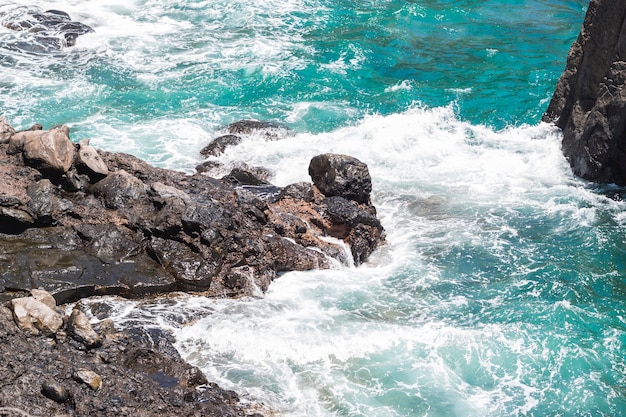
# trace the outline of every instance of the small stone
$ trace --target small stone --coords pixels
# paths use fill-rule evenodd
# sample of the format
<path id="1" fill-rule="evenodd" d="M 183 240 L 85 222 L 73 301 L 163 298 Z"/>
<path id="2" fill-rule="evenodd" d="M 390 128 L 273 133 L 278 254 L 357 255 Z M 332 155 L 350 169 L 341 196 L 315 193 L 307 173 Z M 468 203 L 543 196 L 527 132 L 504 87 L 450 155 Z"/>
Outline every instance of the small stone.
<path id="1" fill-rule="evenodd" d="M 41 391 L 43 395 L 52 400 L 58 403 L 62 404 L 68 401 L 70 397 L 70 394 L 68 390 L 60 384 L 54 381 L 47 381 L 42 383 L 42 387 Z"/>
<path id="2" fill-rule="evenodd" d="M 73 375 L 73 379 L 78 382 L 88 385 L 91 389 L 96 390 L 100 388 L 102 384 L 102 380 L 101 376 L 94 372 L 90 370 L 86 369 L 80 369 L 75 371 Z"/>
<path id="3" fill-rule="evenodd" d="M 0 143 L 8 143 L 10 138 L 15 134 L 15 130 L 12 128 L 4 116 L 0 116 Z"/>
<path id="4" fill-rule="evenodd" d="M 92 348 L 100 346 L 102 343 L 100 336 L 94 331 L 87 317 L 83 312 L 76 308 L 74 308 L 68 321 L 68 332 L 72 338 L 83 344 L 88 348 Z"/>

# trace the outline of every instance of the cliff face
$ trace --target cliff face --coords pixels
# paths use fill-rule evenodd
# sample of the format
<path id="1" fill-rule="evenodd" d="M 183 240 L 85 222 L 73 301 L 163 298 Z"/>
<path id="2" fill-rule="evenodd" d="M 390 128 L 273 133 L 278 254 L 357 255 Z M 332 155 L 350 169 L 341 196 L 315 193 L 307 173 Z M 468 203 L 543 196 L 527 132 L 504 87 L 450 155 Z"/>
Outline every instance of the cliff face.
<path id="1" fill-rule="evenodd" d="M 626 0 L 591 0 L 580 34 L 572 46 L 568 55 L 566 68 L 559 81 L 549 107 L 543 117 L 543 121 L 556 123 L 563 131 L 562 149 L 575 174 L 590 181 L 626 185 L 626 25 Z"/>

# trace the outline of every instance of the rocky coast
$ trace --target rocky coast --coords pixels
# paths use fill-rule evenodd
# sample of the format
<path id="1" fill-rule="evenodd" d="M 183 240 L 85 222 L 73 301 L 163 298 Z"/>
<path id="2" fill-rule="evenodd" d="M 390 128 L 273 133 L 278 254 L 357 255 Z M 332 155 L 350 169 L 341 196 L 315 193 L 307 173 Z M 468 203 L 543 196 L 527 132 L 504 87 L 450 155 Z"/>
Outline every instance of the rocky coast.
<path id="1" fill-rule="evenodd" d="M 263 178 L 262 170 L 242 164 L 221 178 L 213 178 L 201 172 L 191 175 L 154 167 L 132 156 L 95 149 L 86 141 L 73 143 L 66 125 L 45 130 L 39 125 L 17 132 L 6 119 L 0 118 L 0 299 L 5 303 L 0 310 L 0 350 L 5 361 L 0 388 L 0 414 L 13 415 L 21 410 L 39 415 L 249 415 L 258 411 L 238 404 L 236 394 L 208 383 L 199 370 L 182 362 L 167 334 L 149 334 L 140 329 L 118 329 L 103 317 L 93 329 L 87 317 L 94 317 L 79 301 L 87 297 L 113 295 L 132 298 L 162 296 L 179 290 L 213 297 L 262 296 L 272 281 L 285 271 L 330 268 L 333 264 L 360 265 L 384 240 L 384 232 L 370 199 L 371 181 L 366 164 L 347 155 L 321 154 L 312 159 L 308 168 L 312 181 L 276 187 Z M 270 135 L 275 126 L 255 121 L 243 121 L 224 128 L 231 141 L 218 137 L 207 146 L 217 152 L 224 146 L 237 146 L 233 139 L 242 128 L 266 130 Z"/>

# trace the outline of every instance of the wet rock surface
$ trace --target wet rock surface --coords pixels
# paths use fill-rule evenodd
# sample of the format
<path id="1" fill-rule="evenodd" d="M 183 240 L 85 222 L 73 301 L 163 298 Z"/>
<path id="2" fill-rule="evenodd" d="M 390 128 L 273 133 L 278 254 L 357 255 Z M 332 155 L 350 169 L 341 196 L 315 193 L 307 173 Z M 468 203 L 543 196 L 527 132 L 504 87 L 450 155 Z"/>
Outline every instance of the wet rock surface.
<path id="1" fill-rule="evenodd" d="M 86 24 L 74 20 L 66 12 L 58 10 L 44 10 L 36 6 L 5 6 L 0 11 L 0 25 L 15 32 L 15 39 L 4 42 L 4 47 L 29 53 L 38 54 L 47 54 L 56 52 L 66 47 L 74 46 L 78 37 L 94 31 Z"/>
<path id="2" fill-rule="evenodd" d="M 115 332 L 113 324 L 93 329 L 86 314 L 78 308 L 66 315 L 55 306 L 89 297 L 109 295 L 137 298 L 179 291 L 195 292 L 214 297 L 262 296 L 280 272 L 331 267 L 336 264 L 359 265 L 384 241 L 384 230 L 370 201 L 371 184 L 366 165 L 348 155 L 324 154 L 317 159 L 335 171 L 329 175 L 318 169 L 325 185 L 302 182 L 282 188 L 268 183 L 263 170 L 240 165 L 240 170 L 218 180 L 200 173 L 190 175 L 154 167 L 130 155 L 96 150 L 85 143 L 73 144 L 64 125 L 46 131 L 39 126 L 18 133 L 0 118 L 0 247 L 0 319 L 0 354 L 7 366 L 0 367 L 0 413 L 10 409 L 27 410 L 33 415 L 122 416 L 177 415 L 242 416 L 253 412 L 238 405 L 237 395 L 206 382 L 200 371 L 181 361 L 168 336 L 155 338 L 137 329 Z M 42 150 L 35 159 L 25 144 L 34 139 Z"/>
<path id="3" fill-rule="evenodd" d="M 314 158 L 310 167 L 315 184 L 301 183 L 281 188 L 270 185 L 263 169 L 253 169 L 242 163 L 240 169 L 219 180 L 200 174 L 190 175 L 153 167 L 135 157 L 95 150 L 84 143 L 73 145 L 69 139 L 69 128 L 62 126 L 49 130 L 31 130 L 14 134 L 0 146 L 0 210 L 0 298 L 8 299 L 34 288 L 43 288 L 51 292 L 60 304 L 95 295 L 118 295 L 133 297 L 179 290 L 203 292 L 208 295 L 233 297 L 262 294 L 279 272 L 330 267 L 332 258 L 348 265 L 343 245 L 349 244 L 354 264 L 361 264 L 384 239 L 384 232 L 370 201 L 371 182 L 366 164 L 347 155 L 325 154 Z M 35 137 L 40 148 L 50 150 L 50 158 L 33 158 L 24 145 L 31 136 Z M 48 159 L 66 161 L 61 164 L 39 162 Z M 333 237 L 344 242 L 330 243 L 326 237 Z M 58 149 L 63 149 L 63 157 L 58 157 Z"/>
<path id="4" fill-rule="evenodd" d="M 261 416 L 253 410 L 240 404 L 237 394 L 209 383 L 199 369 L 184 362 L 171 344 L 171 338 L 164 334 L 160 338 L 139 328 L 120 331 L 104 320 L 93 328 L 87 320 L 81 325 L 88 333 L 97 335 L 100 343 L 96 344 L 69 336 L 74 333 L 67 317 L 61 319 L 61 326 L 48 334 L 34 333 L 17 325 L 14 318 L 15 311 L 0 305 L 0 353 L 4 363 L 0 370 L 0 416 L 24 415 L 35 416 L 154 416 L 158 415 L 205 416 Z M 36 298 L 30 296 L 14 300 L 28 305 Z M 76 306 L 70 315 L 74 317 L 85 314 Z M 55 314 L 63 318 L 63 310 L 47 306 Z M 34 305 L 28 311 L 33 314 L 39 308 Z"/>

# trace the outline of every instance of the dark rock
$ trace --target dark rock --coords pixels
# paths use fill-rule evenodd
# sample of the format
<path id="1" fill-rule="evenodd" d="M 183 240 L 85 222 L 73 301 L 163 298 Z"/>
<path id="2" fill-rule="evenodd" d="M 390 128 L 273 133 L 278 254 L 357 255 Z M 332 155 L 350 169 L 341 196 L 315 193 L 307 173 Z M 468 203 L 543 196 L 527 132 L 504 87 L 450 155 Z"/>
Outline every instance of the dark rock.
<path id="1" fill-rule="evenodd" d="M 4 10 L 0 15 L 0 24 L 9 29 L 31 35 L 27 37 L 22 37 L 13 44 L 8 44 L 13 48 L 19 49 L 31 53 L 48 53 L 55 52 L 65 47 L 74 46 L 78 36 L 93 32 L 92 28 L 85 24 L 73 21 L 67 13 L 56 10 L 50 10 L 44 11 L 37 7 L 32 6 L 26 7 L 22 6 Z"/>
<path id="2" fill-rule="evenodd" d="M 355 264 L 359 265 L 366 261 L 369 256 L 384 239 L 384 230 L 380 222 L 375 215 L 350 201 L 342 197 L 329 197 L 323 200 L 324 212 L 330 221 L 330 225 L 326 230 L 329 235 L 345 241 L 349 244 Z"/>
<path id="3" fill-rule="evenodd" d="M 30 198 L 28 205 L 29 210 L 38 224 L 44 226 L 48 226 L 52 224 L 53 220 L 53 208 L 55 196 L 54 193 L 54 187 L 48 179 L 43 179 L 28 186 L 27 193 Z"/>
<path id="4" fill-rule="evenodd" d="M 280 199 L 287 198 L 302 200 L 306 202 L 310 202 L 314 201 L 314 192 L 311 183 L 303 182 L 288 185 L 282 189 L 278 198 Z"/>
<path id="5" fill-rule="evenodd" d="M 620 185 L 626 185 L 626 66 L 622 58 L 626 55 L 626 0 L 590 0 L 587 12 L 580 34 L 570 49 L 565 70 L 558 83 L 551 102 L 543 118 L 547 122 L 555 122 L 563 131 L 562 149 L 575 174 L 588 180 L 605 183 L 616 183 Z"/>
<path id="6" fill-rule="evenodd" d="M 357 159 L 349 156 L 336 154 L 324 154 L 313 157 L 309 166 L 309 173 L 316 187 L 325 195 L 329 197 L 334 196 L 344 197 L 349 200 L 353 200 L 359 203 L 369 203 L 370 199 L 370 193 L 372 189 L 371 178 L 367 166 Z"/>
<path id="7" fill-rule="evenodd" d="M 275 140 L 288 131 L 287 127 L 279 123 L 265 121 L 249 120 L 240 120 L 227 126 L 226 130 L 231 134 L 235 135 L 240 134 L 251 134 L 254 132 L 259 132 L 263 134 L 267 140 Z"/>
<path id="8" fill-rule="evenodd" d="M 340 198 L 341 204 L 325 200 L 318 188 L 306 183 L 291 185 L 284 190 L 269 183 L 258 175 L 270 176 L 269 172 L 260 169 L 250 173 L 234 172 L 235 183 L 153 167 L 133 156 L 96 151 L 91 156 L 101 159 L 109 172 L 106 177 L 91 185 L 87 176 L 72 168 L 59 179 L 41 179 L 41 173 L 25 165 L 20 153 L 29 134 L 43 134 L 47 131 L 35 131 L 24 135 L 24 141 L 0 145 L 0 183 L 7 184 L 0 189 L 0 214 L 5 220 L 2 231 L 17 235 L 0 235 L 0 299 L 12 298 L 34 287 L 41 287 L 51 292 L 59 303 L 97 295 L 117 295 L 132 297 L 175 290 L 200 291 L 213 296 L 261 295 L 280 271 L 330 267 L 328 256 L 346 264 L 344 245 L 330 241 L 324 236 L 338 236 L 354 246 L 355 263 L 363 262 L 375 247 L 384 241 L 382 227 L 375 221 L 375 209 L 369 204 L 367 167 L 349 157 L 336 157 L 342 162 L 329 189 L 338 189 L 347 196 L 367 201 L 363 203 Z M 343 189 L 335 185 L 351 181 L 357 185 Z M 14 155 L 5 154 L 12 145 L 19 152 Z M 77 147 L 88 150 L 88 142 L 80 142 Z"/>
<path id="9" fill-rule="evenodd" d="M 233 185 L 251 185 L 255 186 L 264 185 L 269 185 L 269 180 L 272 175 L 271 171 L 260 167 L 251 167 L 241 163 L 241 166 L 233 168 L 230 173 L 223 177 L 222 180 Z"/>
<path id="10" fill-rule="evenodd" d="M 180 289 L 189 290 L 201 291 L 209 288 L 213 276 L 220 270 L 221 266 L 219 260 L 215 259 L 205 258 L 202 254 L 194 252 L 186 244 L 176 241 L 153 237 L 148 247 L 150 255 L 171 274 L 174 276 Z"/>
<path id="11" fill-rule="evenodd" d="M 43 395 L 52 400 L 58 403 L 63 404 L 67 402 L 70 398 L 70 394 L 67 388 L 60 384 L 54 381 L 47 381 L 42 384 L 41 391 Z"/>
<path id="12" fill-rule="evenodd" d="M 120 170 L 111 174 L 104 179 L 100 181 L 93 186 L 92 191 L 95 195 L 102 197 L 106 207 L 112 209 L 118 209 L 133 204 L 140 199 L 147 195 L 147 188 L 142 181 L 124 170 Z"/>
<path id="13" fill-rule="evenodd" d="M 207 173 L 212 172 L 212 171 L 221 169 L 223 166 L 223 164 L 219 162 L 215 161 L 206 161 L 196 166 L 195 168 L 198 173 Z"/>
<path id="14" fill-rule="evenodd" d="M 200 155 L 204 157 L 215 156 L 219 156 L 224 153 L 226 147 L 231 146 L 235 146 L 241 143 L 242 138 L 236 135 L 228 134 L 230 135 L 224 135 L 214 139 L 206 146 L 200 151 Z"/>

